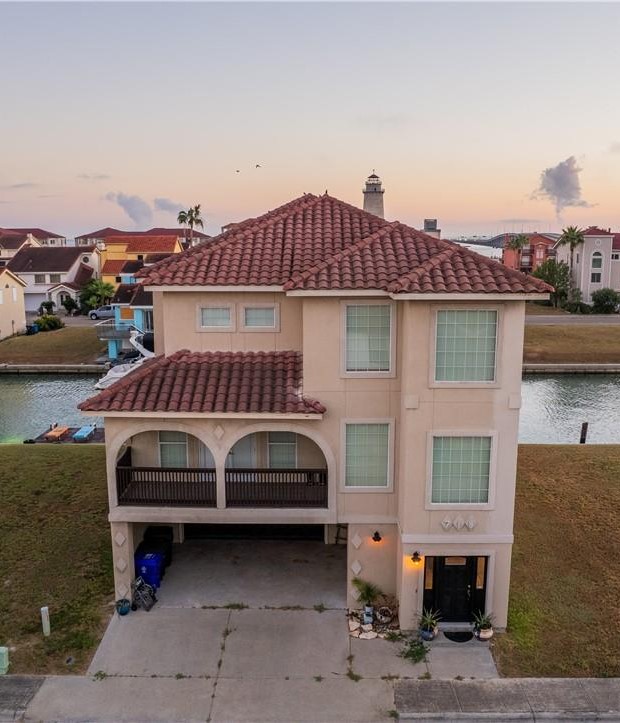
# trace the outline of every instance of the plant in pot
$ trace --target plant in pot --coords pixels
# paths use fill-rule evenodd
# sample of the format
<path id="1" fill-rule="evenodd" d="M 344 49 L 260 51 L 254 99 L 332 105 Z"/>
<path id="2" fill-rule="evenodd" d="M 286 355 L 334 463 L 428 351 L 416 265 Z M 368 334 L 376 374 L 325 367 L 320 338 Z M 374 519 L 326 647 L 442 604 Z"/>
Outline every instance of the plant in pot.
<path id="1" fill-rule="evenodd" d="M 359 594 L 359 601 L 364 605 L 363 624 L 372 624 L 374 619 L 374 604 L 378 597 L 383 594 L 380 588 L 374 584 L 356 577 L 351 581 Z"/>
<path id="2" fill-rule="evenodd" d="M 421 638 L 426 641 L 430 641 L 434 639 L 438 632 L 438 625 L 441 618 L 438 611 L 425 609 L 424 607 L 419 623 L 419 633 Z"/>
<path id="3" fill-rule="evenodd" d="M 493 629 L 493 622 L 492 615 L 479 611 L 473 615 L 474 619 L 473 625 L 475 637 L 480 640 L 488 640 L 493 637 L 494 632 Z"/>

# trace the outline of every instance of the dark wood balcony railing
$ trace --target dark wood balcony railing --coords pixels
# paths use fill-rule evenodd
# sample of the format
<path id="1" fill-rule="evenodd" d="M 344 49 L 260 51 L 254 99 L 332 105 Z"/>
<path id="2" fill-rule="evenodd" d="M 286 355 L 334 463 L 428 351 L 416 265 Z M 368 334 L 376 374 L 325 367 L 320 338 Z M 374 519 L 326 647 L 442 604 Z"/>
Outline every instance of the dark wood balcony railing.
<path id="1" fill-rule="evenodd" d="M 170 468 L 158 468 L 125 466 L 117 466 L 116 474 L 118 501 L 118 505 L 139 505 L 216 507 L 216 474 L 214 469 Z"/>
<path id="2" fill-rule="evenodd" d="M 271 508 L 328 508 L 328 498 L 327 469 L 227 469 L 225 473 L 226 507 Z"/>

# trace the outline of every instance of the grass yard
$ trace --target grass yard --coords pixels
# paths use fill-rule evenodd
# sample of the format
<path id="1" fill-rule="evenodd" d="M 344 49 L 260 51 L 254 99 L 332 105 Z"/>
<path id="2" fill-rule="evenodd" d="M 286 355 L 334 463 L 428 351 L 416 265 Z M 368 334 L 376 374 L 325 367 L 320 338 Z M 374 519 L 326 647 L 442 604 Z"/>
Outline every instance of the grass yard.
<path id="1" fill-rule="evenodd" d="M 66 327 L 59 330 L 47 332 L 41 332 L 32 336 L 21 335 L 9 338 L 0 342 L 0 363 L 19 364 L 71 364 L 94 363 L 97 357 L 106 352 L 106 344 L 97 339 L 96 330 L 91 327 Z"/>
<path id="2" fill-rule="evenodd" d="M 509 621 L 507 634 L 495 636 L 494 655 L 503 676 L 620 676 L 620 537 L 618 533 L 618 512 L 620 508 L 620 446 L 520 445 Z"/>
<path id="3" fill-rule="evenodd" d="M 10 646 L 11 673 L 79 673 L 85 670 L 99 641 L 112 608 L 109 603 L 114 597 L 109 526 L 107 520 L 107 494 L 103 445 L 48 446 L 0 445 L 0 645 Z M 43 604 L 50 607 L 52 634 L 48 639 L 41 635 L 40 608 Z M 73 666 L 64 662 L 70 656 L 75 660 Z"/>
<path id="4" fill-rule="evenodd" d="M 620 325 L 559 325 L 525 325 L 524 362 L 535 363 L 620 363 Z"/>
<path id="5" fill-rule="evenodd" d="M 525 309 L 526 315 L 556 315 L 563 316 L 568 315 L 568 312 L 563 309 L 545 305 L 537 302 L 526 302 Z"/>

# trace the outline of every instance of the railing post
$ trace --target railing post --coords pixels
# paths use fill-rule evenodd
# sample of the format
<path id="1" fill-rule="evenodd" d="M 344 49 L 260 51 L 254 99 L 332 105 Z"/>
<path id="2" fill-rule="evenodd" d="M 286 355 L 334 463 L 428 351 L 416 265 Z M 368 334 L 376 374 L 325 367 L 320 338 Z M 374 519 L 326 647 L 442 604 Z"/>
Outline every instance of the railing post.
<path id="1" fill-rule="evenodd" d="M 217 509 L 226 509 L 226 494 L 225 471 L 225 462 L 221 462 L 216 465 L 215 471 L 216 473 L 216 505 Z"/>

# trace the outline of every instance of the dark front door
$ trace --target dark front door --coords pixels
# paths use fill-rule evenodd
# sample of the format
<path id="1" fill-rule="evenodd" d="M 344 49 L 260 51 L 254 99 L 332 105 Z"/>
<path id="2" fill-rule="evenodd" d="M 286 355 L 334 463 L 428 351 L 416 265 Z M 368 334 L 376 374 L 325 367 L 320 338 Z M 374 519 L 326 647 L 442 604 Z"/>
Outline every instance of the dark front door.
<path id="1" fill-rule="evenodd" d="M 451 557 L 426 557 L 425 563 L 424 607 L 438 611 L 443 622 L 471 622 L 476 611 L 484 611 L 486 588 L 486 566 L 487 558 L 481 557 L 449 556 Z"/>

